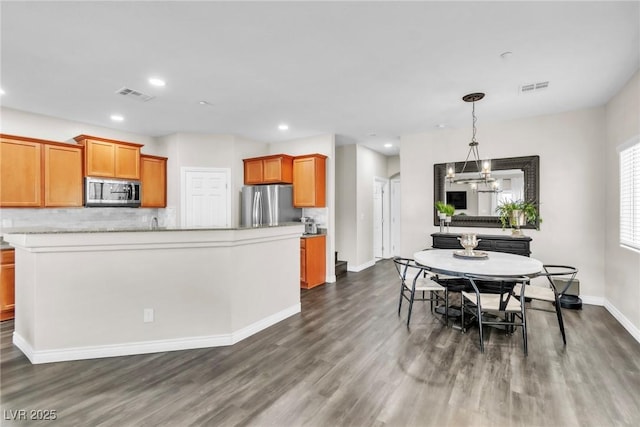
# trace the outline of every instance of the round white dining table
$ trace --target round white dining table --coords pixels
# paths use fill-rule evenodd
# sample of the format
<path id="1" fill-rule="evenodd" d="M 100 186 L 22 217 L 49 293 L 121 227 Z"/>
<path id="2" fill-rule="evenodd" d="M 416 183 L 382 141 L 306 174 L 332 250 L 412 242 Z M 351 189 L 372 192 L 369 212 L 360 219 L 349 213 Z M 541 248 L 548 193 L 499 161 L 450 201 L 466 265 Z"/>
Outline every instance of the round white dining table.
<path id="1" fill-rule="evenodd" d="M 489 256 L 485 259 L 470 259 L 457 257 L 453 254 L 455 250 L 443 249 L 430 249 L 414 253 L 414 260 L 418 263 L 434 273 L 455 276 L 463 277 L 467 274 L 510 277 L 521 276 L 526 276 L 533 277 L 544 271 L 542 261 L 532 258 L 508 253 L 496 252 L 486 252 Z"/>

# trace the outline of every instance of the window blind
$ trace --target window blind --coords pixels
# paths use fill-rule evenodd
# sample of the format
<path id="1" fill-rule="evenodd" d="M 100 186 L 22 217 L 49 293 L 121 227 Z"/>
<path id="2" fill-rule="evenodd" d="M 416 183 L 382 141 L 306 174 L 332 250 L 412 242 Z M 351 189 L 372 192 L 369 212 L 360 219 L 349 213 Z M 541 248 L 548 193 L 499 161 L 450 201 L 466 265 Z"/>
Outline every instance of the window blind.
<path id="1" fill-rule="evenodd" d="M 640 250 L 640 142 L 635 142 L 634 144 L 623 149 L 619 152 L 620 166 L 620 245 L 639 250 Z"/>

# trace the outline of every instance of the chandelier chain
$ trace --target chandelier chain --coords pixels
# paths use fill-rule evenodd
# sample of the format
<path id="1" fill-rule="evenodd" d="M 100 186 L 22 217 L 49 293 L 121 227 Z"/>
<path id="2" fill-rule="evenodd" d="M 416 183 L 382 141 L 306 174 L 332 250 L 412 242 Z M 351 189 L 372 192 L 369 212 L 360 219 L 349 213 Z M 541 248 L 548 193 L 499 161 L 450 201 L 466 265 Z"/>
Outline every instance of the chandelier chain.
<path id="1" fill-rule="evenodd" d="M 473 117 L 472 124 L 472 143 L 477 143 L 476 138 L 476 130 L 477 132 L 476 126 L 477 118 L 475 114 L 475 102 L 476 101 L 472 102 L 472 119 Z"/>

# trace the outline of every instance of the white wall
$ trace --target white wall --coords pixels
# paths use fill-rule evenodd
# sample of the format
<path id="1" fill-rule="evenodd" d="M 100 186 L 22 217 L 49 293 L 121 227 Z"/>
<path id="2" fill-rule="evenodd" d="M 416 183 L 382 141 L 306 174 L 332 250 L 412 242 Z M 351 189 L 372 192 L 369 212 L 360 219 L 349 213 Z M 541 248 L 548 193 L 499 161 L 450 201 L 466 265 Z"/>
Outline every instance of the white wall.
<path id="1" fill-rule="evenodd" d="M 167 166 L 167 179 L 168 183 L 167 196 L 167 209 L 174 210 L 177 225 L 181 223 L 181 168 L 188 167 L 226 168 L 231 170 L 231 227 L 238 226 L 240 213 L 240 192 L 243 185 L 243 158 L 259 156 L 266 154 L 268 144 L 250 141 L 230 135 L 215 135 L 184 133 L 177 133 L 159 139 L 159 144 L 166 152 L 169 158 Z"/>
<path id="2" fill-rule="evenodd" d="M 339 259 L 353 264 L 356 262 L 357 254 L 357 179 L 356 169 L 357 147 L 355 144 L 336 146 L 336 247 Z"/>
<path id="3" fill-rule="evenodd" d="M 162 149 L 157 146 L 153 137 L 79 122 L 70 121 L 28 112 L 2 107 L 0 111 L 0 132 L 6 134 L 62 142 L 69 142 L 75 144 L 74 137 L 82 134 L 123 141 L 143 144 L 142 153 L 164 156 Z"/>
<path id="4" fill-rule="evenodd" d="M 604 204 L 605 220 L 605 296 L 608 303 L 607 307 L 640 342 L 640 253 L 619 247 L 619 212 L 620 202 L 618 146 L 640 134 L 640 70 L 630 80 L 626 85 L 606 106 L 606 147 L 604 159 L 604 166 L 606 181 Z"/>
<path id="5" fill-rule="evenodd" d="M 387 174 L 386 176 L 390 178 L 391 177 L 399 173 L 400 173 L 400 157 L 399 155 L 397 156 L 388 156 L 386 160 L 387 162 Z"/>
<path id="6" fill-rule="evenodd" d="M 348 271 L 359 271 L 371 266 L 376 262 L 373 253 L 373 187 L 374 177 L 388 178 L 387 157 L 377 152 L 359 145 L 347 145 L 338 147 L 337 152 L 338 184 L 336 188 L 337 209 L 339 222 L 338 229 L 340 233 L 336 240 L 340 259 L 348 262 Z"/>
<path id="7" fill-rule="evenodd" d="M 603 166 L 605 131 L 605 108 L 595 108 L 543 116 L 492 124 L 486 123 L 478 126 L 479 154 L 484 158 L 493 158 L 540 155 L 540 213 L 543 220 L 540 231 L 526 229 L 525 233 L 532 237 L 532 256 L 545 262 L 578 266 L 582 293 L 584 302 L 602 303 L 605 295 L 604 276 L 604 235 L 605 223 Z M 439 230 L 433 223 L 433 164 L 464 160 L 468 147 L 470 129 L 448 130 L 444 129 L 426 133 L 402 136 L 401 141 L 402 201 L 402 255 L 409 256 L 421 249 L 432 246 L 430 234 Z M 473 228 L 466 229 L 455 227 L 452 232 L 466 231 L 489 234 L 509 234 L 509 230 Z"/>
<path id="8" fill-rule="evenodd" d="M 282 142 L 276 142 L 269 144 L 269 148 L 270 154 L 288 154 L 294 156 L 316 153 L 326 155 L 326 209 L 319 208 L 311 211 L 314 216 L 324 217 L 323 220 L 327 229 L 326 244 L 327 248 L 326 259 L 326 281 L 330 283 L 335 281 L 335 219 L 336 200 L 335 191 L 336 183 L 335 160 L 336 154 L 335 139 L 335 135 L 331 134 L 327 134 L 307 138 Z M 308 210 L 303 209 L 303 215 Z"/>
<path id="9" fill-rule="evenodd" d="M 373 191 L 374 177 L 387 178 L 387 158 L 382 154 L 357 144 L 356 175 L 357 173 L 357 192 L 356 196 L 357 200 L 357 254 L 353 264 L 359 270 L 362 266 L 373 265 L 375 261 L 373 250 Z"/>

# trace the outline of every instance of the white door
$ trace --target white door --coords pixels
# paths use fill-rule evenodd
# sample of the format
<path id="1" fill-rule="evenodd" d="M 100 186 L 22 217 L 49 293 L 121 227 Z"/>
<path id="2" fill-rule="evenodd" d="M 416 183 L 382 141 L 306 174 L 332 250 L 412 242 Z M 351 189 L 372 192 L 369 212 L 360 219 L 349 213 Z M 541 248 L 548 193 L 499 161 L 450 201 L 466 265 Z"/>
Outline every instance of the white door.
<path id="1" fill-rule="evenodd" d="M 395 178 L 391 180 L 390 188 L 391 196 L 391 213 L 390 217 L 391 239 L 391 245 L 390 252 L 392 256 L 400 256 L 400 231 L 401 199 L 401 183 L 399 178 Z"/>
<path id="2" fill-rule="evenodd" d="M 182 171 L 182 207 L 181 220 L 182 226 L 189 227 L 230 227 L 230 170 L 215 168 L 194 168 L 184 167 Z"/>

